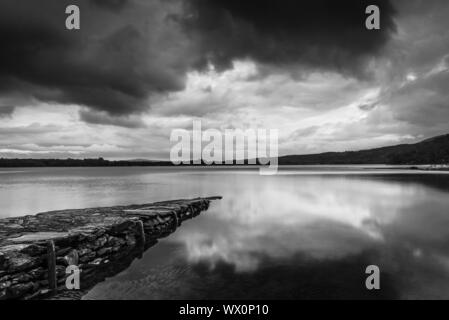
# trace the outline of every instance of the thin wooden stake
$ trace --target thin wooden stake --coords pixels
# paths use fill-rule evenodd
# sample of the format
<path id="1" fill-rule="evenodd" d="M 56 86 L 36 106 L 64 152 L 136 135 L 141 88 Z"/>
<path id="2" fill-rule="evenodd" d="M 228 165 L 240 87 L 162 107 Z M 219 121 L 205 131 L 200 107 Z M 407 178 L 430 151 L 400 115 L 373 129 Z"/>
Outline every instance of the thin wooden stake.
<path id="1" fill-rule="evenodd" d="M 179 220 L 176 212 L 173 212 L 174 222 L 174 228 L 172 229 L 176 230 L 178 226 L 179 227 L 180 226 L 180 222 Z"/>
<path id="2" fill-rule="evenodd" d="M 55 246 L 53 241 L 49 241 L 47 244 L 47 255 L 48 273 L 48 277 L 49 289 L 54 293 L 56 293 L 57 289 L 57 284 L 56 265 L 56 261 Z"/>
<path id="3" fill-rule="evenodd" d="M 138 220 L 137 223 L 139 238 L 141 243 L 144 244 L 146 243 L 146 238 L 145 234 L 144 227 L 142 220 Z"/>

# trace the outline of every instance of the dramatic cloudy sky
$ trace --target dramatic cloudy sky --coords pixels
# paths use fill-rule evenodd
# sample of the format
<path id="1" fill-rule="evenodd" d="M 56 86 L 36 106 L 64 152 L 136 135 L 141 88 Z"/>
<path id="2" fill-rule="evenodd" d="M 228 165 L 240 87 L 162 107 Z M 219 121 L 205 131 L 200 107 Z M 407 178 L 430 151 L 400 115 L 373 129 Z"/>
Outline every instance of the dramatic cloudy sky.
<path id="1" fill-rule="evenodd" d="M 398 143 L 410 143 L 449 131 L 449 0 L 317 0 L 309 1 L 285 0 L 0 0 L 0 157 L 103 157 L 113 159 L 143 158 L 168 159 L 170 131 L 180 128 L 190 129 L 194 119 L 201 119 L 205 128 L 271 128 L 280 130 L 280 154 L 295 154 L 362 149 Z M 76 3 L 81 9 L 81 31 L 68 31 L 65 27 L 65 7 Z M 381 30 L 368 31 L 365 27 L 365 8 L 372 3 L 381 8 Z"/>

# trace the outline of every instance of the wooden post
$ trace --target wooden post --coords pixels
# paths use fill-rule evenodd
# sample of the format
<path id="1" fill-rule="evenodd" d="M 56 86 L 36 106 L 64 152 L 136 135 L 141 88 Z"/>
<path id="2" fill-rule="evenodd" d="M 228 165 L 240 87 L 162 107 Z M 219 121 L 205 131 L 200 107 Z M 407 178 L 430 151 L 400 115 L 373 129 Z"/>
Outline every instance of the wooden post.
<path id="1" fill-rule="evenodd" d="M 53 241 L 49 241 L 48 243 L 47 241 L 47 255 L 48 273 L 48 277 L 49 289 L 54 293 L 56 293 L 57 289 L 57 284 L 56 265 L 56 261 L 55 246 Z"/>
<path id="2" fill-rule="evenodd" d="M 180 222 L 177 215 L 176 211 L 174 211 L 173 214 L 174 221 L 173 226 L 174 224 L 173 228 L 174 232 L 180 225 Z"/>
<path id="3" fill-rule="evenodd" d="M 142 220 L 138 220 L 137 223 L 138 232 L 139 238 L 141 243 L 144 244 L 146 243 L 146 238 L 145 234 L 144 227 Z"/>
<path id="4" fill-rule="evenodd" d="M 139 255 L 138 258 L 141 259 L 145 250 L 146 242 L 146 238 L 144 229 L 144 225 L 141 219 L 136 222 L 137 226 L 138 238 L 136 243 L 136 247 L 140 249 Z"/>

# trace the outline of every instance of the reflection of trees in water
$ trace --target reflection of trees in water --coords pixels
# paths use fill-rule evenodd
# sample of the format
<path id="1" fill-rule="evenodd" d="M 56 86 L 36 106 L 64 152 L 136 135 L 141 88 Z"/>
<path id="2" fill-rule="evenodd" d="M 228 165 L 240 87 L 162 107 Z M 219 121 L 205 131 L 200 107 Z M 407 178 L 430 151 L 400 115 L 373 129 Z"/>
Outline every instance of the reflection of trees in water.
<path id="1" fill-rule="evenodd" d="M 366 289 L 365 284 L 366 277 L 365 270 L 368 265 L 375 264 L 377 260 L 375 251 L 367 250 L 357 254 L 350 255 L 337 259 L 311 259 L 304 255 L 299 254 L 283 259 L 274 259 L 270 257 L 259 257 L 262 262 L 257 270 L 250 272 L 242 272 L 236 273 L 233 266 L 225 263 L 218 265 L 214 270 L 210 270 L 206 265 L 199 263 L 193 269 L 197 275 L 197 279 L 201 279 L 201 283 L 189 283 L 196 299 L 301 299 L 397 299 L 399 295 L 394 278 L 387 272 L 383 272 L 381 276 L 381 290 L 370 291 Z M 178 297 L 185 299 L 189 297 Z"/>
<path id="2" fill-rule="evenodd" d="M 449 174 L 437 173 L 426 173 L 420 174 L 388 174 L 370 175 L 368 179 L 379 180 L 389 182 L 395 182 L 408 185 L 412 185 L 423 186 L 440 190 L 441 191 L 449 191 Z M 357 178 L 356 176 L 352 178 Z"/>

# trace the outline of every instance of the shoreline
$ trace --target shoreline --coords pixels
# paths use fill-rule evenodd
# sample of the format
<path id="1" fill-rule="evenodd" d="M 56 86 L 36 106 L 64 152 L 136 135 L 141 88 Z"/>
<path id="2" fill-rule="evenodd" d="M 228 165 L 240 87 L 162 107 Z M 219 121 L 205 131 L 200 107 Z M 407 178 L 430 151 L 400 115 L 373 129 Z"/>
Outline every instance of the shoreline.
<path id="1" fill-rule="evenodd" d="M 54 165 L 56 166 L 47 165 L 49 166 L 4 166 L 0 165 L 0 169 L 8 169 L 12 170 L 19 169 L 28 169 L 51 168 L 57 169 L 70 168 L 123 168 L 176 168 L 180 169 L 191 168 L 252 168 L 257 169 L 264 166 L 259 164 L 227 164 L 197 165 L 141 165 L 119 166 L 121 165 L 99 166 L 92 165 L 86 166 L 72 166 L 68 165 L 60 166 Z M 386 168 L 396 168 L 431 170 L 449 170 L 449 164 L 387 164 L 379 163 L 375 164 L 369 163 L 337 163 L 333 164 L 323 163 L 318 163 L 314 164 L 278 164 L 278 167 L 356 167 L 379 168 L 385 169 Z"/>
<path id="2" fill-rule="evenodd" d="M 211 201 L 221 199 L 221 196 L 193 199 L 166 201 L 147 204 L 83 209 L 53 211 L 26 216 L 0 219 L 0 300 L 17 299 L 80 299 L 91 288 L 105 279 L 124 270 L 137 258 L 163 238 L 174 232 L 185 220 L 193 218 L 208 209 Z M 68 291 L 65 284 L 68 276 L 65 269 L 70 265 L 78 266 L 80 273 L 80 290 Z"/>
<path id="3" fill-rule="evenodd" d="M 411 167 L 410 169 L 414 170 L 431 171 L 449 171 L 449 166 L 448 164 L 440 165 L 442 164 L 435 165 L 437 164 L 432 164 L 430 165 L 416 165 Z"/>

